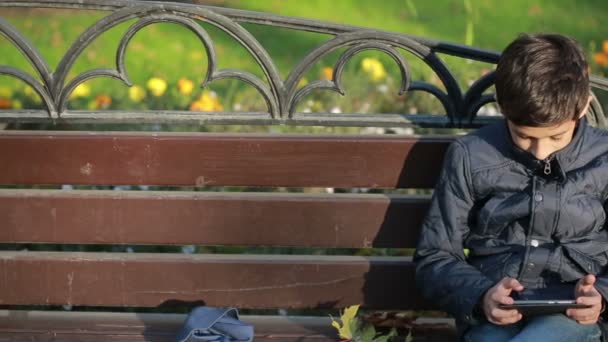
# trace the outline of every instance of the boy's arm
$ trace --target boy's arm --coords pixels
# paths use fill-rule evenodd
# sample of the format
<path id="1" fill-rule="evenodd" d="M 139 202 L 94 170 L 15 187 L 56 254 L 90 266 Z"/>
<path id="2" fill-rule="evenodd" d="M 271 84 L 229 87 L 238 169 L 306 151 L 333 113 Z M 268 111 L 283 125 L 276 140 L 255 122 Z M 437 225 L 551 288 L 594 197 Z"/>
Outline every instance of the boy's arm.
<path id="1" fill-rule="evenodd" d="M 608 312 L 605 310 L 607 306 L 608 302 L 608 265 L 604 266 L 603 270 L 597 274 L 595 274 L 596 282 L 595 280 L 594 286 L 599 293 L 602 297 L 602 307 L 601 311 L 604 321 L 608 321 Z M 608 217 L 608 199 L 604 203 L 604 209 Z M 608 230 L 608 220 L 604 224 L 604 230 Z M 604 189 L 604 198 L 606 198 L 606 194 L 608 193 L 608 189 Z"/>
<path id="2" fill-rule="evenodd" d="M 469 232 L 469 215 L 473 206 L 469 165 L 470 161 L 465 146 L 456 140 L 447 151 L 441 175 L 433 195 L 430 208 L 423 225 L 421 235 L 414 258 L 416 265 L 416 281 L 426 298 L 432 299 L 442 308 L 459 320 L 471 324 L 477 323 L 473 311 L 483 295 L 494 283 L 473 266 L 469 265 L 465 259 L 463 241 Z"/>

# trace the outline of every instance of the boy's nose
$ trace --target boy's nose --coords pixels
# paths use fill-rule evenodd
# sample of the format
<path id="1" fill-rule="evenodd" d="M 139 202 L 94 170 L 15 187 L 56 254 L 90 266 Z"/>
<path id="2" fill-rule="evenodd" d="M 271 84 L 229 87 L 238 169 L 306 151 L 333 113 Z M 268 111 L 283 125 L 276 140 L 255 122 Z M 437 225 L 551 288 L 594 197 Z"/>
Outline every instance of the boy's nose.
<path id="1" fill-rule="evenodd" d="M 548 157 L 552 152 L 550 148 L 551 147 L 544 146 L 544 144 L 535 143 L 531 145 L 529 150 L 528 151 L 534 155 L 538 160 L 543 160 Z"/>

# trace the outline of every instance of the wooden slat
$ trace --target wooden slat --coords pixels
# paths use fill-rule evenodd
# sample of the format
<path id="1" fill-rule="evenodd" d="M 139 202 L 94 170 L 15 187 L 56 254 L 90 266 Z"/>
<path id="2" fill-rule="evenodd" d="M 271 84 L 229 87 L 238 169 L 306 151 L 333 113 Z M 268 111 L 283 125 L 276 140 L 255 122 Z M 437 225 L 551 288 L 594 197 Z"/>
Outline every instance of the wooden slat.
<path id="1" fill-rule="evenodd" d="M 174 337 L 178 329 L 183 325 L 186 315 L 180 314 L 123 313 L 113 312 L 78 312 L 8 311 L 0 311 L 0 342 L 4 338 L 29 337 L 28 341 L 168 341 L 174 341 Z M 335 341 L 337 337 L 328 317 L 241 316 L 242 320 L 254 325 L 255 335 L 255 341 Z"/>
<path id="2" fill-rule="evenodd" d="M 117 253 L 36 252 L 6 252 L 0 252 L 0 305 L 58 305 L 125 306 L 152 307 L 180 304 L 205 304 L 213 306 L 233 306 L 245 308 L 320 308 L 341 307 L 361 303 L 367 307 L 383 309 L 416 308 L 429 307 L 421 298 L 414 285 L 414 267 L 407 257 L 377 257 L 293 255 L 208 255 Z"/>
<path id="3" fill-rule="evenodd" d="M 257 245 L 317 247 L 414 247 L 418 238 L 419 227 L 428 207 L 429 198 L 425 196 L 409 196 L 366 194 L 229 193 L 129 191 L 18 190 L 0 189 L 0 217 L 3 225 L 0 231 L 0 243 L 144 244 Z"/>
<path id="4" fill-rule="evenodd" d="M 109 312 L 76 312 L 12 311 L 2 310 L 0 314 L 0 341 L 17 341 L 24 340 L 36 342 L 49 341 L 126 341 L 170 342 L 185 320 L 186 315 L 178 314 L 125 313 Z M 285 316 L 265 316 L 243 315 L 240 319 L 253 325 L 255 333 L 254 341 L 297 342 L 295 341 L 318 342 L 338 341 L 338 337 L 329 317 Z M 453 319 L 419 319 L 414 324 L 414 341 L 456 341 Z"/>
<path id="5" fill-rule="evenodd" d="M 70 184 L 212 186 L 234 185 L 239 186 L 341 187 L 432 188 L 438 175 L 445 150 L 451 138 L 384 136 L 245 135 L 187 133 L 43 132 L 7 131 L 0 134 L 0 184 Z"/>

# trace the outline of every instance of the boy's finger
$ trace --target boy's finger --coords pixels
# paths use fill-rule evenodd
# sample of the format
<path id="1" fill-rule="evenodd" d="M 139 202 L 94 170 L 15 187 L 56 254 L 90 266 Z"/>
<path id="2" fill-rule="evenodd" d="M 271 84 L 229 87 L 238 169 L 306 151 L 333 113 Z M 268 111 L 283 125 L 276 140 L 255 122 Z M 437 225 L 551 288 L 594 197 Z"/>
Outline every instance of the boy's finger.
<path id="1" fill-rule="evenodd" d="M 569 309 L 567 313 L 569 317 L 577 318 L 581 318 L 586 317 L 593 316 L 598 314 L 597 310 L 596 310 L 592 308 L 584 308 L 580 309 Z"/>
<path id="2" fill-rule="evenodd" d="M 522 314 L 515 310 L 509 310 L 505 312 L 504 310 L 500 310 L 506 313 L 501 313 L 495 316 L 492 316 L 490 320 L 494 323 L 497 324 L 502 325 L 515 323 L 520 320 L 522 319 Z"/>
<path id="3" fill-rule="evenodd" d="M 517 322 L 521 320 L 522 319 L 522 315 L 518 313 L 517 315 L 501 320 L 501 324 L 505 325 L 508 324 L 512 324 Z"/>
<path id="4" fill-rule="evenodd" d="M 499 304 L 510 305 L 514 303 L 514 299 L 512 297 L 508 296 L 497 296 L 497 298 L 492 300 Z"/>
<path id="5" fill-rule="evenodd" d="M 493 323 L 502 325 L 507 324 L 515 323 L 521 319 L 521 314 L 516 310 L 502 310 L 498 308 L 494 308 L 490 313 L 489 318 Z"/>
<path id="6" fill-rule="evenodd" d="M 523 287 L 519 281 L 517 279 L 513 278 L 504 278 L 501 282 L 502 286 L 506 289 L 519 291 L 524 288 Z"/>
<path id="7" fill-rule="evenodd" d="M 568 309 L 567 316 L 569 317 L 574 320 L 575 320 L 581 324 L 587 324 L 596 323 L 599 317 L 598 313 L 596 312 L 590 312 L 592 313 L 584 312 L 578 312 L 574 313 L 569 310 Z"/>
<path id="8" fill-rule="evenodd" d="M 601 297 L 601 295 L 597 289 L 593 286 L 591 285 L 592 286 L 588 286 L 580 287 L 578 288 L 575 294 L 577 298 L 584 297 Z"/>
<path id="9" fill-rule="evenodd" d="M 577 285 L 584 288 L 593 286 L 596 280 L 595 276 L 590 274 L 587 275 L 580 279 Z"/>
<path id="10" fill-rule="evenodd" d="M 591 306 L 600 306 L 602 297 L 598 294 L 599 295 L 584 296 L 580 296 L 576 299 L 576 303 Z"/>
<path id="11" fill-rule="evenodd" d="M 583 285 L 586 286 L 590 286 L 594 284 L 596 280 L 595 276 L 591 274 L 589 274 L 584 277 L 583 278 Z"/>
<path id="12" fill-rule="evenodd" d="M 501 291 L 497 291 L 493 293 L 492 293 L 490 297 L 490 299 L 494 302 L 498 304 L 512 304 L 512 298 L 509 302 L 509 298 L 511 298 L 508 294 L 508 292 Z"/>
<path id="13" fill-rule="evenodd" d="M 517 310 L 513 309 L 507 309 L 507 310 L 497 307 L 493 309 L 492 308 L 491 315 L 495 318 L 507 318 L 516 316 L 520 313 Z"/>

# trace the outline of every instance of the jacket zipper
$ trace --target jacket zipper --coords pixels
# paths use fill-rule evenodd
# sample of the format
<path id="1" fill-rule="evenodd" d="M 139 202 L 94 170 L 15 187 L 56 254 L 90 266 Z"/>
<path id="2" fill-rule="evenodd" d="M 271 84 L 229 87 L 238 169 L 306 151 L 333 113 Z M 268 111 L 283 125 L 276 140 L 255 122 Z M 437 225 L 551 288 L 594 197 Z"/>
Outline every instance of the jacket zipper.
<path id="1" fill-rule="evenodd" d="M 544 167 L 543 171 L 545 175 L 550 175 L 552 170 L 551 169 L 551 162 L 553 158 L 553 156 L 551 155 L 543 160 L 544 166 Z"/>

